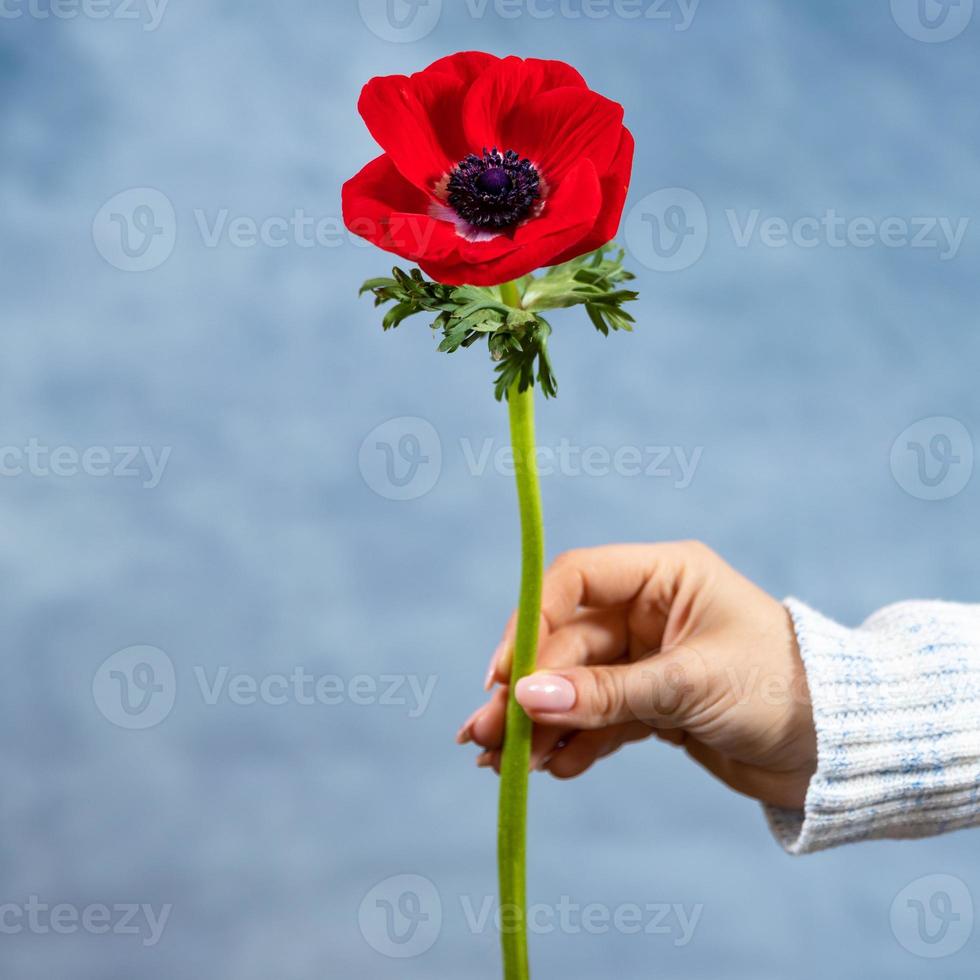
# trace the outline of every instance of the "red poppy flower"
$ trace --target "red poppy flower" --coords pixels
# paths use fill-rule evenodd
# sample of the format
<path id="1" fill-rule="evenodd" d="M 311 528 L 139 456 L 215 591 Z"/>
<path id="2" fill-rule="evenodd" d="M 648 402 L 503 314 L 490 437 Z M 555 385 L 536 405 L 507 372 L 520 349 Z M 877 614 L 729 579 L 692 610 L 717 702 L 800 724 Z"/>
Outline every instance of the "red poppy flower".
<path id="1" fill-rule="evenodd" d="M 447 284 L 494 285 L 520 277 L 540 267 L 567 261 L 609 242 L 618 228 L 631 172 L 634 142 L 623 122 L 623 106 L 590 90 L 579 72 L 562 62 L 465 52 L 440 59 L 418 74 L 375 77 L 363 89 L 358 108 L 370 131 L 385 152 L 343 186 L 343 214 L 348 230 L 419 265 L 431 278 Z"/>

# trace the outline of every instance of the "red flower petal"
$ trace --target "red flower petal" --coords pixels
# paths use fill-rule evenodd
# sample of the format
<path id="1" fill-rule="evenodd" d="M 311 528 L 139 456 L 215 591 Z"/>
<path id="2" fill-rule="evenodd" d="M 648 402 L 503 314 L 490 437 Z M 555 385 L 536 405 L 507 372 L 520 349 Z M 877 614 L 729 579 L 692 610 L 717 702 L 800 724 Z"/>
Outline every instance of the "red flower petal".
<path id="1" fill-rule="evenodd" d="M 358 104 L 358 109 L 373 136 L 390 157 L 402 175 L 417 187 L 430 192 L 435 183 L 456 164 L 457 158 L 447 150 L 447 144 L 458 143 L 461 133 L 456 109 L 451 108 L 455 99 L 457 104 L 461 81 L 453 75 L 440 72 L 426 72 L 409 77 L 401 75 L 375 77 L 364 86 Z M 444 122 L 442 132 L 436 130 L 436 120 Z"/>
<path id="2" fill-rule="evenodd" d="M 419 74 L 424 75 L 430 72 L 434 72 L 451 75 L 465 85 L 469 85 L 486 70 L 499 63 L 501 59 L 494 55 L 476 51 L 467 51 L 446 56 L 434 62 Z"/>
<path id="3" fill-rule="evenodd" d="M 473 51 L 455 54 L 439 59 L 422 71 L 411 76 L 409 80 L 428 115 L 430 123 L 449 161 L 453 165 L 473 151 L 462 126 L 464 99 L 472 83 L 486 70 L 502 60 L 494 55 Z M 454 80 L 453 84 L 447 84 L 446 76 Z"/>
<path id="4" fill-rule="evenodd" d="M 528 58 L 523 61 L 527 69 L 540 80 L 540 91 L 546 91 L 553 88 L 570 87 L 588 88 L 586 81 L 578 71 L 567 63 L 557 60 Z"/>
<path id="5" fill-rule="evenodd" d="M 479 152 L 484 146 L 491 147 L 496 144 L 502 150 L 509 148 L 499 144 L 499 124 L 519 105 L 526 105 L 538 95 L 553 89 L 571 87 L 588 91 L 585 81 L 575 69 L 563 62 L 535 59 L 521 59 L 510 55 L 486 69 L 472 85 L 464 103 L 464 127 L 473 152 Z"/>
<path id="6" fill-rule="evenodd" d="M 424 254 L 436 259 L 450 255 L 456 257 L 456 237 L 451 225 L 433 220 L 426 212 L 431 198 L 403 178 L 387 155 L 382 155 L 369 163 L 356 175 L 344 184 L 342 190 L 342 206 L 345 225 L 352 232 L 380 247 L 414 261 Z"/>
<path id="7" fill-rule="evenodd" d="M 629 130 L 623 127 L 620 143 L 611 170 L 601 178 L 603 198 L 597 223 L 588 236 L 565 253 L 554 259 L 554 264 L 565 262 L 585 253 L 596 249 L 614 239 L 618 230 L 630 180 L 634 153 L 634 140 Z"/>
<path id="8" fill-rule="evenodd" d="M 498 123 L 497 143 L 530 158 L 547 182 L 558 181 L 579 158 L 591 159 L 600 174 L 604 174 L 612 163 L 623 131 L 623 106 L 591 91 L 568 87 L 563 87 L 540 94 L 528 103 L 516 108 Z"/>

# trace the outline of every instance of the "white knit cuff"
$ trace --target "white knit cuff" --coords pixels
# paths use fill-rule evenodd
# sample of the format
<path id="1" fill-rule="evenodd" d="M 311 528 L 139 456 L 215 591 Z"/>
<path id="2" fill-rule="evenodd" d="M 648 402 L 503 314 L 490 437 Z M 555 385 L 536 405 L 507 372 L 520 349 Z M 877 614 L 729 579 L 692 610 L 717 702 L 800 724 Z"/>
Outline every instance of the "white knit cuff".
<path id="1" fill-rule="evenodd" d="M 791 598 L 784 601 L 793 621 L 807 676 L 818 743 L 818 764 L 801 811 L 765 806 L 771 829 L 788 853 L 801 854 L 866 839 L 922 837 L 980 824 L 980 606 L 931 601 L 908 601 L 881 609 L 857 629 L 847 629 Z"/>

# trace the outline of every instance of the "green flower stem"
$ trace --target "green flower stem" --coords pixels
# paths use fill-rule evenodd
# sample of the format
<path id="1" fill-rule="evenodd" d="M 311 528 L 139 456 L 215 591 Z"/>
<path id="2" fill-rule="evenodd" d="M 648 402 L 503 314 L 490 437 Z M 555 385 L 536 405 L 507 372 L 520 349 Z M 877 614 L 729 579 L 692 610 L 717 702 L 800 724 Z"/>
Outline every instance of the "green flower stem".
<path id="1" fill-rule="evenodd" d="M 504 980 L 529 980 L 526 922 L 526 822 L 532 723 L 514 697 L 514 688 L 518 679 L 534 671 L 539 630 L 544 554 L 544 538 L 541 501 L 535 462 L 534 403 L 532 385 L 520 392 L 519 379 L 514 381 L 508 392 L 509 418 L 521 523 L 522 563 L 516 639 L 512 663 L 510 693 L 506 715 L 506 732 L 501 761 L 498 831 L 498 859 Z M 501 289 L 503 301 L 510 306 L 521 309 L 521 296 L 515 283 L 506 283 Z"/>

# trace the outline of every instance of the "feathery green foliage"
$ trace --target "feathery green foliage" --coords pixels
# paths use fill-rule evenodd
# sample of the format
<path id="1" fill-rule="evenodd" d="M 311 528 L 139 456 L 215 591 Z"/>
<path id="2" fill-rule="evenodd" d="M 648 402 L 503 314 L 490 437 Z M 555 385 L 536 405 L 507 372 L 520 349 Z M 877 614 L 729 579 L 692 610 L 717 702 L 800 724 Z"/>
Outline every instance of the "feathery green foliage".
<path id="1" fill-rule="evenodd" d="M 624 251 L 608 245 L 586 255 L 517 281 L 517 288 L 523 294 L 522 309 L 503 303 L 500 287 L 449 286 L 426 279 L 418 268 L 407 272 L 394 267 L 392 277 L 367 280 L 359 291 L 373 293 L 376 306 L 391 304 L 381 322 L 384 330 L 396 328 L 407 318 L 419 313 L 433 314 L 432 329 L 443 334 L 438 350 L 450 353 L 470 346 L 485 336 L 492 359 L 496 363 L 494 393 L 498 401 L 504 398 L 516 378 L 521 392 L 537 381 L 546 397 L 555 397 L 558 389 L 546 344 L 553 328 L 539 311 L 583 305 L 594 327 L 605 336 L 611 331 L 631 330 L 634 320 L 622 305 L 637 299 L 638 293 L 621 286 L 635 277 L 622 266 Z"/>

